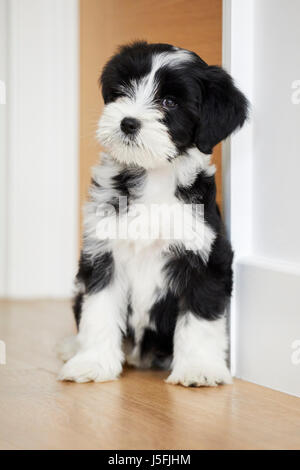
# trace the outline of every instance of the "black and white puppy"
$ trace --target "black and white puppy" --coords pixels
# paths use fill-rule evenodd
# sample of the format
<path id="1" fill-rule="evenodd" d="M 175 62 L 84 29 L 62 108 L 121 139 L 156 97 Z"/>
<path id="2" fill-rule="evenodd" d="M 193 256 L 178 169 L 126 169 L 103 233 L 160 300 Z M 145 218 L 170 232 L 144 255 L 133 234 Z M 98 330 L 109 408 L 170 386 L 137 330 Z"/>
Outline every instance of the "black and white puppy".
<path id="1" fill-rule="evenodd" d="M 60 373 L 60 379 L 80 382 L 113 380 L 120 376 L 124 362 L 140 367 L 164 367 L 172 370 L 166 382 L 188 386 L 211 386 L 232 381 L 226 364 L 227 346 L 225 311 L 232 289 L 232 250 L 224 232 L 219 210 L 216 203 L 215 167 L 209 162 L 213 147 L 244 124 L 247 113 L 247 100 L 235 86 L 231 78 L 222 68 L 208 65 L 195 53 L 168 45 L 137 42 L 124 47 L 106 64 L 101 77 L 102 90 L 105 106 L 99 122 L 98 137 L 107 152 L 94 170 L 89 201 L 86 206 L 83 245 L 76 282 L 74 312 L 78 328 L 78 335 L 65 341 L 61 348 L 61 356 L 66 362 Z M 151 212 L 153 207 L 163 209 L 158 218 Z"/>

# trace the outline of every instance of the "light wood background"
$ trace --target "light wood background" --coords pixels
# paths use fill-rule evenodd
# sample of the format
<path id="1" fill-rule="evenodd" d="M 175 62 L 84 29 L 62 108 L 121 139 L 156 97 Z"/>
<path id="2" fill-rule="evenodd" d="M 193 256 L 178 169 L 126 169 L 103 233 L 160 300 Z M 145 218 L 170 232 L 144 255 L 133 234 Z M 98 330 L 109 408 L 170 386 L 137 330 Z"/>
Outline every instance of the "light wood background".
<path id="1" fill-rule="evenodd" d="M 118 45 L 138 39 L 144 39 L 150 42 L 164 42 L 195 51 L 208 63 L 220 65 L 222 60 L 222 0 L 81 0 L 80 5 L 80 210 L 86 197 L 90 179 L 90 168 L 97 161 L 100 149 L 96 141 L 95 134 L 97 123 L 103 104 L 98 82 L 102 67 L 116 49 Z M 218 169 L 217 173 L 218 201 L 221 205 L 221 149 L 219 145 L 215 150 L 214 157 Z"/>

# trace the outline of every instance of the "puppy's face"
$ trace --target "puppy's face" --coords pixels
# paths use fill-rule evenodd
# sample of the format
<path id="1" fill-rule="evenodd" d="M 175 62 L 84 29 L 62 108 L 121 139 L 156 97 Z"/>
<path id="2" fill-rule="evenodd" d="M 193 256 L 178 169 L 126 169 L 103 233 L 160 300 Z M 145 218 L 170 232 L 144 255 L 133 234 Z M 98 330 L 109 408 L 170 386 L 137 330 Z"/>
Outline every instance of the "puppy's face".
<path id="1" fill-rule="evenodd" d="M 148 169 L 169 164 L 178 156 L 190 148 L 196 146 L 204 153 L 211 153 L 213 146 L 229 135 L 236 128 L 242 125 L 246 117 L 247 107 L 246 99 L 235 87 L 229 75 L 219 67 L 210 67 L 194 53 L 165 44 L 150 44 L 139 42 L 122 48 L 106 65 L 101 77 L 102 91 L 105 105 L 98 129 L 98 138 L 116 160 L 128 164 L 134 164 Z"/>

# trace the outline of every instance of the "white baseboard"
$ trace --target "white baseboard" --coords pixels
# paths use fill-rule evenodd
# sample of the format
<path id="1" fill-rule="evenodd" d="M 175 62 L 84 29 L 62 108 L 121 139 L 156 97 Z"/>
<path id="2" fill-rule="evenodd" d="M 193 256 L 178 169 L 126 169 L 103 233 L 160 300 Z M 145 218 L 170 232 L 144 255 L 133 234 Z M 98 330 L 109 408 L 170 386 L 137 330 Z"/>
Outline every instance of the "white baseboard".
<path id="1" fill-rule="evenodd" d="M 235 292 L 233 302 L 233 310 L 235 317 L 235 350 L 236 376 L 243 379 L 293 395 L 300 396 L 300 266 L 287 263 L 275 262 L 255 257 L 250 257 L 237 261 L 235 269 Z"/>

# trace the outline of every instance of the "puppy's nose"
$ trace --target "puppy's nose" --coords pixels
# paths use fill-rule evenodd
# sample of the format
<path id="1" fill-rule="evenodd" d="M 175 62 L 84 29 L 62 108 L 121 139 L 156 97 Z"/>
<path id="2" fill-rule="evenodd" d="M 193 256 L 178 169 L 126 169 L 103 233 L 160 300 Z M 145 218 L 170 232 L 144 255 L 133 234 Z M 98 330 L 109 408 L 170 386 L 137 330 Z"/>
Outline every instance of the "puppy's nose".
<path id="1" fill-rule="evenodd" d="M 138 120 L 134 118 L 130 117 L 125 117 L 121 122 L 120 126 L 122 131 L 126 134 L 128 135 L 132 135 L 136 133 L 140 128 L 141 126 L 141 122 Z"/>

